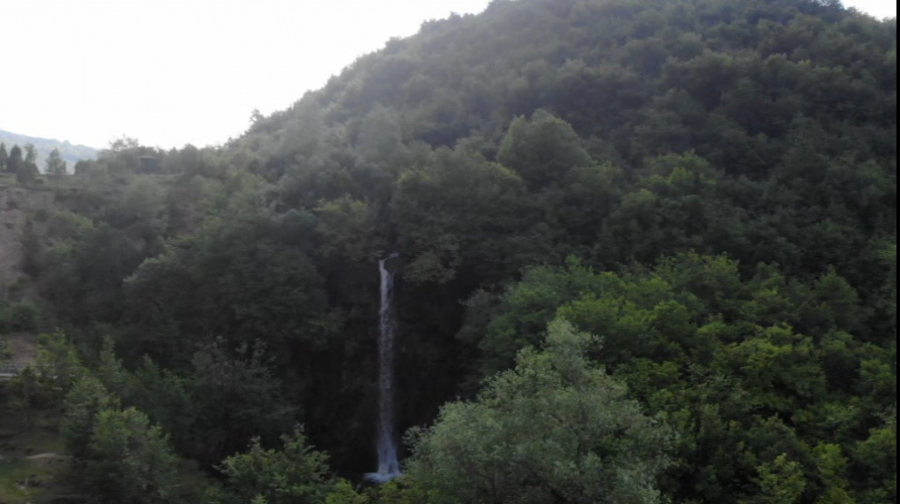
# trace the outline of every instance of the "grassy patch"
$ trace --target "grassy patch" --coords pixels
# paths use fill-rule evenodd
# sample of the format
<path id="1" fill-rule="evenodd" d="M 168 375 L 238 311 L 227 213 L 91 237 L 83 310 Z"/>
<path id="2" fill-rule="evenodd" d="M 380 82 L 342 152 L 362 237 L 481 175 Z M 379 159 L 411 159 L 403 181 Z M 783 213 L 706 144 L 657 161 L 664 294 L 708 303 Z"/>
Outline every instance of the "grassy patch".
<path id="1" fill-rule="evenodd" d="M 0 461 L 0 503 L 7 504 L 41 503 L 50 502 L 60 494 L 60 482 L 68 472 L 69 462 L 67 458 L 58 456 L 51 456 L 32 459 L 27 458 L 10 461 Z"/>
<path id="2" fill-rule="evenodd" d="M 29 423 L 24 422 L 22 412 L 4 402 L 0 406 L 0 504 L 35 504 L 50 503 L 60 496 L 73 494 L 68 480 L 72 461 L 64 453 L 64 443 L 58 433 L 59 415 L 58 410 L 54 409 L 32 412 Z"/>

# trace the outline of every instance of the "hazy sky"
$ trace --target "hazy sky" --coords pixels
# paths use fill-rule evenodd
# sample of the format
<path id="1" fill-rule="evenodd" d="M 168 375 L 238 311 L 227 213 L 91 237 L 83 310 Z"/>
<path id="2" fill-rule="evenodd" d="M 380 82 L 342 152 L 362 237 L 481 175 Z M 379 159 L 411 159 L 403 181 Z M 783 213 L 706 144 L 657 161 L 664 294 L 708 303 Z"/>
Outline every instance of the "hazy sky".
<path id="1" fill-rule="evenodd" d="M 424 20 L 482 11 L 490 0 L 3 0 L 0 9 L 0 129 L 101 147 L 124 135 L 139 139 L 143 144 L 169 148 L 191 143 L 198 146 L 221 143 L 246 131 L 253 108 L 266 114 L 288 107 L 308 90 L 318 88 L 359 56 L 381 48 L 390 37 L 414 35 Z M 842 2 L 878 17 L 896 16 L 896 3 L 885 0 L 846 0 Z"/>

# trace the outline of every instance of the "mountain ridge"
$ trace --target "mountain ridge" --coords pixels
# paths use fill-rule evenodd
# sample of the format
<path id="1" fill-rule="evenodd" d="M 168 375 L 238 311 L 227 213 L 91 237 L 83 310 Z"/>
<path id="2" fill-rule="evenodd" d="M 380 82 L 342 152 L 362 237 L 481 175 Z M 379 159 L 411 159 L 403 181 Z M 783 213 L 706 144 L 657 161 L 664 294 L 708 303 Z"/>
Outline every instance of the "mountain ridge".
<path id="1" fill-rule="evenodd" d="M 37 163 L 42 172 L 45 168 L 45 160 L 53 149 L 58 149 L 62 158 L 67 164 L 67 169 L 71 172 L 75 163 L 81 160 L 96 159 L 100 149 L 80 144 L 74 144 L 68 141 L 27 135 L 0 129 L 0 143 L 4 143 L 8 151 L 14 145 L 23 146 L 27 143 L 32 143 L 37 148 Z"/>

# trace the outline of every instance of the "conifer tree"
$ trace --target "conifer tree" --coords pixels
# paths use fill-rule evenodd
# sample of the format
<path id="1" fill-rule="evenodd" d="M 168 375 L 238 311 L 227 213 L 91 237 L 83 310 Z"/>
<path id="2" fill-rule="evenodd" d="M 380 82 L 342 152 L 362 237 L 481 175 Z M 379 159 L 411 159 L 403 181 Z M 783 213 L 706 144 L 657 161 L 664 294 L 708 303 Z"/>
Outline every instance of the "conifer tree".
<path id="1" fill-rule="evenodd" d="M 6 169 L 6 165 L 9 155 L 5 143 L 0 142 L 0 172 L 5 171 Z"/>
<path id="2" fill-rule="evenodd" d="M 6 171 L 10 173 L 16 173 L 23 162 L 23 156 L 22 149 L 18 145 L 14 145 L 11 149 L 7 160 L 5 166 Z"/>

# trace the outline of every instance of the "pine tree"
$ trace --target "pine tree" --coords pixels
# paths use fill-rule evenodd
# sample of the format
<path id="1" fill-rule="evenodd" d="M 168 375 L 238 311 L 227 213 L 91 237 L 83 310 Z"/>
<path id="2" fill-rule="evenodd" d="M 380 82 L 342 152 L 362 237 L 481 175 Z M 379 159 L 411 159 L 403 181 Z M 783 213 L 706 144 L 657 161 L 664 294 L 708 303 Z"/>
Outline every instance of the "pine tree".
<path id="1" fill-rule="evenodd" d="M 6 169 L 6 164 L 8 160 L 9 156 L 6 147 L 5 143 L 0 142 L 0 172 L 5 171 Z"/>

